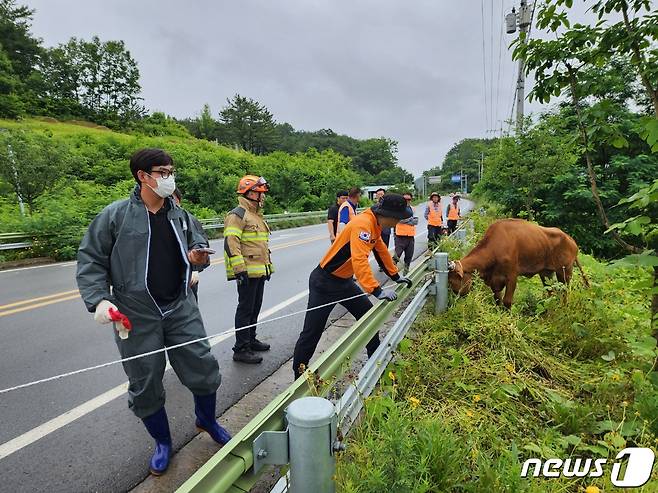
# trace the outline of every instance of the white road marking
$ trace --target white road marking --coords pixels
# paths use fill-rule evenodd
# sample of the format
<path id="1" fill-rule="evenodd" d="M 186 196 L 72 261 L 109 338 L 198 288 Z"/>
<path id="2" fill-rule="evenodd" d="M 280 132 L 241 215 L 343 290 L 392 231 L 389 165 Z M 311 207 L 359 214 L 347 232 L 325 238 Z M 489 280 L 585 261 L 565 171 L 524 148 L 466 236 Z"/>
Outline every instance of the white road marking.
<path id="1" fill-rule="evenodd" d="M 0 460 L 12 454 L 90 413 L 126 393 L 128 388 L 128 381 L 117 386 L 46 422 L 0 445 Z M 258 320 L 266 318 L 300 300 L 308 295 L 308 290 L 304 290 L 261 313 Z M 210 345 L 213 346 L 233 336 L 233 334 L 226 334 L 209 339 Z M 168 362 L 165 371 L 171 370 L 171 366 Z"/>
<path id="2" fill-rule="evenodd" d="M 29 270 L 50 267 L 67 267 L 76 265 L 77 261 L 70 261 L 67 262 L 52 263 L 34 266 L 16 268 L 12 269 L 0 270 L 0 274 L 14 272 Z"/>
<path id="3" fill-rule="evenodd" d="M 128 381 L 117 386 L 46 422 L 0 445 L 0 460 L 12 454 L 90 413 L 126 393 L 128 386 Z M 260 314 L 259 320 L 266 318 L 300 300 L 308 295 L 308 290 L 304 290 L 274 306 Z M 211 347 L 231 337 L 234 334 L 225 334 L 209 340 Z M 36 266 L 31 268 L 43 267 L 63 264 L 49 264 L 45 266 Z M 415 236 L 419 237 L 428 233 L 424 231 Z M 172 368 L 168 363 L 165 372 Z M 374 261 L 373 257 L 370 262 Z M 19 270 L 30 269 L 24 268 Z"/>

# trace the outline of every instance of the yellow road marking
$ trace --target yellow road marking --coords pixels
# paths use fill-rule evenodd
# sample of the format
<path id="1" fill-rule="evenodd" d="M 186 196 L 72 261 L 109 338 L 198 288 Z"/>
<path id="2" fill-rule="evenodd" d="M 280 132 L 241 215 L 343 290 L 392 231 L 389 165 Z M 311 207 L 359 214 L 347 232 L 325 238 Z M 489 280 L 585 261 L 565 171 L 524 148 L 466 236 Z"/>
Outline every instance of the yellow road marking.
<path id="1" fill-rule="evenodd" d="M 45 296 L 14 302 L 0 306 L 0 317 L 14 314 L 29 310 L 38 308 L 61 302 L 75 299 L 80 297 L 78 290 L 65 291 Z M 272 252 L 286 248 L 300 245 L 326 238 L 326 235 L 320 235 L 314 237 L 295 241 L 272 247 Z M 225 259 L 218 259 L 211 262 L 211 266 L 223 263 Z"/>
<path id="2" fill-rule="evenodd" d="M 270 251 L 275 251 L 286 248 L 300 245 L 308 243 L 322 239 L 327 238 L 327 235 L 321 235 L 316 237 L 308 238 L 303 240 L 299 240 L 284 244 L 272 247 Z M 210 265 L 215 265 L 219 264 L 224 263 L 224 259 L 222 258 L 212 261 L 211 261 Z"/>
<path id="3" fill-rule="evenodd" d="M 62 297 L 38 303 L 1 312 L 0 313 L 0 317 L 2 317 L 13 314 L 45 306 L 65 301 L 79 298 L 80 297 L 79 293 L 71 296 Z"/>
<path id="4" fill-rule="evenodd" d="M 0 311 L 13 307 L 27 304 L 40 301 L 57 297 L 62 296 L 69 295 L 74 293 L 78 293 L 78 289 L 74 289 L 76 290 L 65 291 L 45 296 L 23 300 L 21 301 L 11 303 L 4 305 L 0 305 Z"/>

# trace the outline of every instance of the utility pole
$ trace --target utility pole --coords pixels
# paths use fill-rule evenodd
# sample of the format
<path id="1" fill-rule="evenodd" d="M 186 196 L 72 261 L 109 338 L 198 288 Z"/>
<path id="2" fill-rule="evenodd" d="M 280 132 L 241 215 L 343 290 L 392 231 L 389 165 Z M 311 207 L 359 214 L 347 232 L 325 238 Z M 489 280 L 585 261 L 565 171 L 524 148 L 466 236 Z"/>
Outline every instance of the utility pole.
<path id="1" fill-rule="evenodd" d="M 516 32 L 517 25 L 520 31 L 520 41 L 523 46 L 527 43 L 527 38 L 531 22 L 530 15 L 530 9 L 526 0 L 520 0 L 520 10 L 517 17 L 514 7 L 511 14 L 506 15 L 506 30 L 509 35 Z M 525 90 L 525 61 L 522 56 L 518 61 L 518 71 L 516 89 L 516 129 L 517 133 L 521 133 L 523 126 Z"/>

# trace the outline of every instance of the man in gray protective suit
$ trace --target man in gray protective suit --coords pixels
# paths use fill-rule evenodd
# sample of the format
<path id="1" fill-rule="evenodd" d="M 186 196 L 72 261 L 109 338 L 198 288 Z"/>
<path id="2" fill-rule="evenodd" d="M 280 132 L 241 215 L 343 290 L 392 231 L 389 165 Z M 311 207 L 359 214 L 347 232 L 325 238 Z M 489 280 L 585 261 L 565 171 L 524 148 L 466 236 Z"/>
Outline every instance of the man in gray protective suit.
<path id="1" fill-rule="evenodd" d="M 205 337 L 204 325 L 194 296 L 189 288 L 192 266 L 203 267 L 209 264 L 208 241 L 192 226 L 193 216 L 175 204 L 170 196 L 176 187 L 172 158 L 161 149 L 141 149 L 131 157 L 130 168 L 137 184 L 130 198 L 109 204 L 92 222 L 78 250 L 77 283 L 86 306 L 98 323 L 107 324 L 116 318 L 116 310 L 127 317 L 133 327 L 126 339 L 125 332 L 115 333 L 115 340 L 122 358 L 129 357 Z M 164 351 L 156 354 L 124 362 L 123 367 L 129 379 L 129 407 L 143 422 L 156 443 L 155 452 L 150 461 L 151 472 L 157 476 L 168 468 L 172 444 L 167 415 L 164 408 L 165 393 L 162 381 L 166 363 Z M 168 351 L 169 361 L 180 380 L 193 393 L 197 428 L 207 432 L 221 446 L 232 438 L 216 421 L 216 392 L 221 380 L 217 361 L 211 353 L 208 341 L 202 341 Z"/>

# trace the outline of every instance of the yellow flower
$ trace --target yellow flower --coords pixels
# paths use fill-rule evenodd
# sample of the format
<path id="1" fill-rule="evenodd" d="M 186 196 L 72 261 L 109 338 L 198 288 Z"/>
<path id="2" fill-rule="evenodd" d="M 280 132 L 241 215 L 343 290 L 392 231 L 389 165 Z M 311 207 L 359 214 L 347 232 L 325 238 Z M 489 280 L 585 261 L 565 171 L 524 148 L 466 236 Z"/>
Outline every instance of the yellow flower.
<path id="1" fill-rule="evenodd" d="M 479 402 L 481 400 L 481 396 L 478 394 L 477 394 L 473 396 L 473 401 L 475 402 Z"/>
<path id="2" fill-rule="evenodd" d="M 388 376 L 394 383 L 396 379 L 395 373 L 393 371 L 389 371 Z"/>
<path id="3" fill-rule="evenodd" d="M 621 380 L 621 376 L 618 374 L 613 374 L 612 376 L 612 380 L 615 381 L 619 381 Z"/>
<path id="4" fill-rule="evenodd" d="M 506 363 L 505 367 L 509 373 L 514 373 L 515 369 L 514 365 L 513 364 L 508 362 L 509 363 Z"/>
<path id="5" fill-rule="evenodd" d="M 586 486 L 585 493 L 600 493 L 600 489 L 597 486 L 591 485 L 587 487 Z"/>
<path id="6" fill-rule="evenodd" d="M 468 411 L 467 409 L 466 414 L 469 417 L 473 417 L 474 415 L 473 411 L 469 410 Z"/>
<path id="7" fill-rule="evenodd" d="M 414 409 L 418 407 L 420 403 L 420 400 L 414 397 L 409 397 L 408 400 L 411 405 Z"/>

